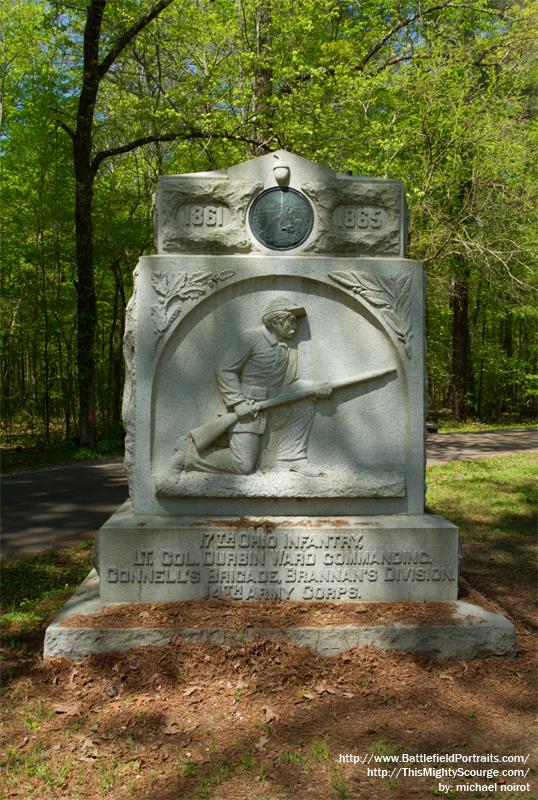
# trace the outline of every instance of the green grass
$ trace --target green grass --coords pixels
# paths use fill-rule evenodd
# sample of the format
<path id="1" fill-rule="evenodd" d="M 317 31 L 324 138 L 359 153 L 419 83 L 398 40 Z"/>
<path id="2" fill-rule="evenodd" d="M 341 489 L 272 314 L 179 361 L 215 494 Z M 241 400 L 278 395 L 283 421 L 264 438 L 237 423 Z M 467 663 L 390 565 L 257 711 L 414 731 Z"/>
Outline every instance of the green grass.
<path id="1" fill-rule="evenodd" d="M 50 764 L 49 750 L 42 744 L 38 744 L 28 751 L 21 751 L 15 748 L 7 748 L 3 767 L 8 777 L 20 781 L 36 778 L 52 789 L 63 785 L 71 768 L 71 758 L 67 755 L 61 764 L 54 767 Z"/>
<path id="2" fill-rule="evenodd" d="M 531 421 L 508 423 L 489 423 L 473 420 L 458 421 L 450 419 L 437 421 L 440 433 L 449 433 L 456 432 L 460 433 L 471 432 L 486 432 L 506 430 L 532 429 L 538 426 L 538 421 Z"/>
<path id="3" fill-rule="evenodd" d="M 373 754 L 378 755 L 391 756 L 395 756 L 399 754 L 400 750 L 399 748 L 394 746 L 385 740 L 381 739 L 375 741 L 372 745 L 371 749 Z"/>
<path id="4" fill-rule="evenodd" d="M 288 764 L 304 764 L 306 761 L 306 756 L 301 753 L 289 749 L 284 751 L 283 752 L 281 758 L 283 763 Z"/>
<path id="5" fill-rule="evenodd" d="M 337 775 L 332 778 L 331 783 L 333 789 L 337 800 L 348 800 L 350 797 L 351 787 L 348 781 L 344 777 Z"/>
<path id="6" fill-rule="evenodd" d="M 2 474 L 25 471 L 29 471 L 43 467 L 103 459 L 113 457 L 120 457 L 124 454 L 122 445 L 117 443 L 113 446 L 106 442 L 97 445 L 95 451 L 88 448 L 79 448 L 75 444 L 67 442 L 51 442 L 47 444 L 43 443 L 19 449 L 13 448 L 1 448 Z"/>
<path id="7" fill-rule="evenodd" d="M 0 607 L 0 637 L 3 643 L 13 646 L 26 646 L 30 644 L 32 635 L 41 631 L 61 608 L 67 599 L 87 575 L 92 566 L 92 542 L 86 542 L 75 546 L 39 555 L 19 558 L 2 565 L 2 587 Z"/>
<path id="8" fill-rule="evenodd" d="M 310 748 L 312 755 L 313 759 L 316 761 L 328 760 L 330 752 L 328 742 L 325 738 L 320 738 L 312 741 Z"/>
<path id="9" fill-rule="evenodd" d="M 123 428 L 119 425 L 113 425 L 106 434 L 101 435 L 95 448 L 81 448 L 72 440 L 65 440 L 60 431 L 52 431 L 49 439 L 42 437 L 21 433 L 8 437 L 5 430 L 0 430 L 0 451 L 2 470 L 2 474 L 37 469 L 43 467 L 105 458 L 123 455 L 123 445 L 124 435 Z"/>
<path id="10" fill-rule="evenodd" d="M 538 455 L 532 452 L 466 461 L 454 461 L 444 464 L 427 467 L 427 504 L 462 526 L 463 530 L 471 536 L 481 533 L 481 524 L 485 519 L 489 525 L 494 522 L 497 526 L 517 530 L 522 528 L 526 531 L 534 529 L 537 495 L 536 483 L 533 479 L 538 465 Z"/>
<path id="11" fill-rule="evenodd" d="M 213 792 L 213 788 L 229 780 L 232 774 L 233 766 L 226 762 L 211 762 L 207 767 L 205 771 L 204 778 L 197 785 L 194 790 L 195 796 L 201 800 L 206 800 L 206 798 L 210 798 Z"/>
<path id="12" fill-rule="evenodd" d="M 432 509 L 446 517 L 460 528 L 462 536 L 462 574 L 477 589 L 503 604 L 509 595 L 517 605 L 532 602 L 536 577 L 535 535 L 537 508 L 537 489 L 534 477 L 538 471 L 538 455 L 533 452 L 469 461 L 456 461 L 427 468 L 427 502 Z M 517 616 L 520 612 L 514 607 L 513 611 Z"/>
<path id="13" fill-rule="evenodd" d="M 73 441 L 66 441 L 55 431 L 48 440 L 41 437 L 32 437 L 28 435 L 13 436 L 8 444 L 6 433 L 0 433 L 2 473 L 8 473 L 36 469 L 48 466 L 123 456 L 123 432 L 119 427 L 100 439 L 95 449 L 79 448 Z M 530 429 L 537 427 L 538 422 L 489 423 L 472 420 L 467 420 L 460 422 L 450 419 L 441 419 L 437 422 L 440 433 L 465 432 L 489 432 L 499 430 Z"/>

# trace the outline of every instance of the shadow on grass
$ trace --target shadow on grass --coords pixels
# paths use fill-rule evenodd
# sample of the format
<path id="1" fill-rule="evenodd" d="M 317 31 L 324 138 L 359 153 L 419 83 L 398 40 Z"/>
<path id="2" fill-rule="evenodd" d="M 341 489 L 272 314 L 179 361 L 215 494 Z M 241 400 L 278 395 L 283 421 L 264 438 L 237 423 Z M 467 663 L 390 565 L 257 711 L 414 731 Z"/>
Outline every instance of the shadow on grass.
<path id="1" fill-rule="evenodd" d="M 2 677 L 4 684 L 29 669 L 27 660 L 42 651 L 45 629 L 51 620 L 90 571 L 92 558 L 92 542 L 86 542 L 81 545 L 40 555 L 20 558 L 2 565 L 2 590 L 0 612 L 0 643 L 4 653 Z"/>
<path id="2" fill-rule="evenodd" d="M 462 551 L 461 574 L 471 585 L 504 608 L 517 621 L 533 631 L 537 631 L 535 593 L 537 575 L 536 554 L 536 488 L 531 480 L 516 481 L 508 487 L 506 481 L 489 478 L 487 491 L 492 495 L 490 507 L 486 496 L 482 508 L 472 504 L 467 505 L 456 496 L 445 502 L 437 501 L 433 507 L 459 527 L 462 539 L 461 546 Z M 477 493 L 484 489 L 484 476 L 466 479 L 466 492 Z M 517 506 L 517 510 L 500 509 L 496 506 L 502 503 L 501 495 L 509 495 Z"/>

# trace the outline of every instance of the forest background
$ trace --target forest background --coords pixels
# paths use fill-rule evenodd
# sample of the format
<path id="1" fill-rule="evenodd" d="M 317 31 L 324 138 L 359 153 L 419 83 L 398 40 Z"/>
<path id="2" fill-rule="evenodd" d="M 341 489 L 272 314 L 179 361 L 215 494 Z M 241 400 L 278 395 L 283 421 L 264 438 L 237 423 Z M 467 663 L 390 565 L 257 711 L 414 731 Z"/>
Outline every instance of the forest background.
<path id="1" fill-rule="evenodd" d="M 0 0 L 0 173 L 3 330 L 2 335 L 2 439 L 9 444 L 21 442 L 21 435 L 48 440 L 58 436 L 103 451 L 121 439 L 122 338 L 134 267 L 140 255 L 153 252 L 151 197 L 160 175 L 222 168 L 281 147 L 341 172 L 403 180 L 410 209 L 409 256 L 424 261 L 428 279 L 428 369 L 430 418 L 451 414 L 456 420 L 526 421 L 534 414 L 536 395 L 536 260 L 538 116 L 538 23 L 535 3 L 500 0 L 447 1 L 443 0 L 160 0 L 41 2 L 30 0 Z"/>

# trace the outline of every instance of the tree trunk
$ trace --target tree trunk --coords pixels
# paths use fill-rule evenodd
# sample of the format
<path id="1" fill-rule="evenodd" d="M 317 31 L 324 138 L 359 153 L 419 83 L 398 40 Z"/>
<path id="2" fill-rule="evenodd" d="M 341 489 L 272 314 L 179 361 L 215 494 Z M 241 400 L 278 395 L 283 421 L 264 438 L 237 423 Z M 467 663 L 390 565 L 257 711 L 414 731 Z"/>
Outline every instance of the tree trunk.
<path id="1" fill-rule="evenodd" d="M 94 114 L 100 83 L 125 47 L 174 0 L 159 0 L 144 16 L 117 38 L 105 57 L 99 63 L 99 48 L 103 18 L 107 0 L 90 0 L 87 7 L 83 46 L 83 72 L 74 131 L 63 125 L 72 137 L 76 186 L 75 211 L 77 279 L 76 285 L 77 299 L 77 343 L 79 410 L 79 445 L 93 447 L 96 443 L 95 343 L 96 335 L 97 313 L 93 260 L 92 209 L 94 181 L 101 160 L 92 158 Z M 129 149 L 140 145 L 136 140 Z"/>
<path id="2" fill-rule="evenodd" d="M 267 144 L 275 132 L 271 120 L 271 110 L 268 102 L 273 92 L 272 68 L 270 63 L 271 51 L 271 39 L 270 30 L 272 13 L 271 0 L 258 0 L 255 11 L 256 15 L 256 60 L 254 68 L 253 87 L 255 121 L 254 128 L 254 137 L 258 143 L 256 154 L 270 152 Z"/>
<path id="3" fill-rule="evenodd" d="M 454 277 L 452 288 L 452 310 L 453 314 L 452 333 L 452 374 L 453 396 L 453 415 L 456 420 L 463 420 L 467 418 L 468 412 L 468 400 L 471 384 L 471 370 L 469 348 L 469 266 L 464 266 L 459 275 Z"/>
<path id="4" fill-rule="evenodd" d="M 77 113 L 77 121 L 73 141 L 75 179 L 76 183 L 75 210 L 77 281 L 76 285 L 77 299 L 77 346 L 79 409 L 79 444 L 95 448 L 96 438 L 95 383 L 95 364 L 94 347 L 97 316 L 93 264 L 93 242 L 92 219 L 93 186 L 96 172 L 91 163 L 92 149 L 92 136 L 95 105 L 101 77 L 98 63 L 101 28 L 106 0 L 93 0 L 87 8 L 87 21 L 84 33 L 84 72 Z"/>
<path id="5" fill-rule="evenodd" d="M 93 179 L 84 183 L 77 177 L 76 205 L 77 317 L 78 324 L 77 337 L 78 390 L 79 396 L 79 442 L 81 446 L 95 447 L 96 439 L 95 386 L 95 360 L 94 351 L 96 320 L 96 300 L 93 269 L 92 238 L 92 221 L 91 216 L 93 188 Z"/>
<path id="6" fill-rule="evenodd" d="M 40 235 L 41 266 L 42 292 L 41 304 L 43 311 L 43 333 L 44 345 L 43 356 L 44 378 L 43 413 L 43 430 L 45 438 L 48 441 L 50 437 L 50 368 L 49 345 L 49 320 L 47 290 L 46 260 L 45 255 L 44 228 L 44 223 Z"/>

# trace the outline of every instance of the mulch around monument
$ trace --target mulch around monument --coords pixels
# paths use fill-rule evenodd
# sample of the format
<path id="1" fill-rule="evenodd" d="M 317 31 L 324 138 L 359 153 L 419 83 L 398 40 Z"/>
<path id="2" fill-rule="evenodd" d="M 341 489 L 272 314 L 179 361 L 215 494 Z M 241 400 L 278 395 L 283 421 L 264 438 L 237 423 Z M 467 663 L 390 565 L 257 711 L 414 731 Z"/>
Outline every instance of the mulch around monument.
<path id="1" fill-rule="evenodd" d="M 241 629 L 249 627 L 262 628 L 314 627 L 332 625 L 349 625 L 372 626 L 396 622 L 404 624 L 450 623 L 456 606 L 451 603 L 404 603 L 374 602 L 370 603 L 269 601 L 234 601 L 224 595 L 218 599 L 162 603 L 123 604 L 106 607 L 92 615 L 73 615 L 61 624 L 66 627 L 119 628 L 129 627 L 196 628 L 214 628 Z"/>
<path id="2" fill-rule="evenodd" d="M 441 661 L 423 656 L 361 648 L 325 658 L 289 643 L 264 640 L 219 646 L 182 641 L 160 648 L 139 648 L 121 653 L 95 655 L 76 663 L 58 657 L 47 662 L 19 651 L 10 661 L 12 683 L 3 695 L 0 763 L 6 777 L 3 797 L 42 800 L 77 800 L 81 798 L 112 798 L 116 800 L 307 800 L 424 800 L 439 797 L 439 779 L 431 777 L 383 777 L 367 773 L 367 765 L 342 762 L 339 755 L 387 755 L 447 753 L 528 754 L 535 743 L 533 709 L 536 693 L 536 637 L 528 626 L 518 623 L 518 656 L 471 661 Z M 208 618 L 222 626 L 246 626 L 255 605 L 218 599 L 199 604 L 196 614 L 189 604 L 160 604 L 131 610 L 131 623 L 138 626 L 149 619 L 185 623 L 207 626 Z M 279 603 L 274 611 L 256 604 L 269 626 L 304 624 L 300 603 Z M 337 604 L 310 604 L 308 624 L 341 623 L 349 611 Z M 362 620 L 374 615 L 396 618 L 408 608 L 403 604 L 374 604 L 356 617 Z M 530 793 L 499 791 L 495 793 L 467 793 L 464 799 L 534 797 Z M 124 606 L 102 612 L 105 625 L 123 624 Z M 416 620 L 440 604 L 415 604 Z M 471 590 L 463 599 L 488 605 L 480 595 Z M 536 777 L 529 759 L 529 781 Z"/>

